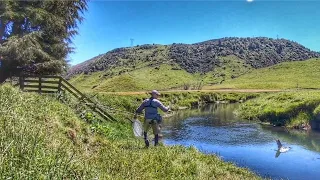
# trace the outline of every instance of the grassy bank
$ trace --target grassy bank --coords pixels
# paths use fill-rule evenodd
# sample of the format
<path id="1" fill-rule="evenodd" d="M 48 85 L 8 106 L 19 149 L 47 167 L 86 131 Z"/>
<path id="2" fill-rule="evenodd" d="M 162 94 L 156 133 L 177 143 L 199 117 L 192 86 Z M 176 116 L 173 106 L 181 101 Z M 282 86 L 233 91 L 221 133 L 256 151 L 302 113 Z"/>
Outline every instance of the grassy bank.
<path id="1" fill-rule="evenodd" d="M 255 99 L 250 100 L 241 105 L 238 111 L 238 115 L 242 118 L 249 119 L 258 119 L 262 121 L 270 122 L 275 125 L 284 125 L 288 127 L 295 128 L 308 125 L 310 120 L 316 119 L 320 111 L 320 91 L 297 91 L 295 92 L 291 92 L 275 93 L 262 96 Z"/>
<path id="2" fill-rule="evenodd" d="M 106 179 L 217 179 L 260 179 L 255 175 L 247 170 L 222 161 L 214 155 L 205 155 L 192 148 L 188 148 L 177 146 L 169 147 L 161 146 L 156 148 L 144 149 L 144 143 L 132 137 L 130 124 L 123 120 L 116 123 L 105 123 L 91 117 L 86 112 L 86 122 L 78 118 L 74 110 L 51 97 L 40 96 L 36 94 L 24 93 L 7 86 L 0 86 L 0 124 L 2 131 L 0 132 L 1 142 L 0 173 L 1 179 L 13 178 L 18 179 L 49 179 L 53 178 L 60 179 L 91 179 L 95 178 Z M 119 104 L 123 108 L 127 108 L 123 101 L 117 97 L 109 103 Z"/>

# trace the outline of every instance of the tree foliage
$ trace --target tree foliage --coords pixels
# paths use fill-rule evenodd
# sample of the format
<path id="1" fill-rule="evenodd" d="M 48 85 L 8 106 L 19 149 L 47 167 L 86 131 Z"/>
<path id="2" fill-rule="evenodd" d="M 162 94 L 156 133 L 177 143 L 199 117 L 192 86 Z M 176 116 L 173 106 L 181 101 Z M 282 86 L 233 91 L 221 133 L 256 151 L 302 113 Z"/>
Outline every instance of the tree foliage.
<path id="1" fill-rule="evenodd" d="M 58 0 L 26 1 L 6 0 L 8 1 L 0 1 L 0 54 L 2 57 L 2 69 L 11 72 L 17 67 L 24 67 L 32 65 L 34 67 L 35 73 L 44 74 L 53 74 L 62 73 L 67 64 L 66 58 L 68 53 L 72 52 L 72 48 L 70 45 L 72 37 L 77 34 L 77 26 L 83 19 L 83 12 L 87 10 L 87 0 L 67 0 L 69 1 Z"/>

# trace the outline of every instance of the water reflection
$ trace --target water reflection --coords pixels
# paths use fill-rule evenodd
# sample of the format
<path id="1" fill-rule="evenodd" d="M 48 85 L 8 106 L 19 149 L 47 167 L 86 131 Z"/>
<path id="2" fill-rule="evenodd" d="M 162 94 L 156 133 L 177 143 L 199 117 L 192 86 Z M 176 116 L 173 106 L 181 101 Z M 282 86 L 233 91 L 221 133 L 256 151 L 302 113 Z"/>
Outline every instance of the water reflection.
<path id="1" fill-rule="evenodd" d="M 172 144 L 179 144 L 187 146 L 194 146 L 206 153 L 214 153 L 219 155 L 225 160 L 234 162 L 241 166 L 249 167 L 249 168 L 265 177 L 297 179 L 317 179 L 318 173 L 320 166 L 320 134 L 316 132 L 286 131 L 282 128 L 259 124 L 258 122 L 252 122 L 236 118 L 233 112 L 238 106 L 238 104 L 216 104 L 201 108 L 183 111 L 178 113 L 174 116 L 164 121 L 164 127 L 165 143 L 169 145 Z M 285 153 L 278 152 L 278 148 L 275 139 L 280 139 L 286 146 L 290 146 L 292 149 Z"/>

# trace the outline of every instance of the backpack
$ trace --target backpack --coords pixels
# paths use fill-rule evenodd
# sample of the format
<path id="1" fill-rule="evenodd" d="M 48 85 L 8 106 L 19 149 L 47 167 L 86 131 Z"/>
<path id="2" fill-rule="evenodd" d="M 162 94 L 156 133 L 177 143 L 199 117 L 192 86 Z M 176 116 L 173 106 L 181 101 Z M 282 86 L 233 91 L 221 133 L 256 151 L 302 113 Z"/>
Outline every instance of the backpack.
<path id="1" fill-rule="evenodd" d="M 162 121 L 162 116 L 160 114 L 156 114 L 158 115 L 153 119 L 156 120 L 159 125 Z M 144 107 L 151 107 L 157 109 L 157 107 L 152 106 L 152 102 L 154 98 L 150 97 L 152 98 L 149 98 L 150 102 L 151 103 L 147 106 Z"/>

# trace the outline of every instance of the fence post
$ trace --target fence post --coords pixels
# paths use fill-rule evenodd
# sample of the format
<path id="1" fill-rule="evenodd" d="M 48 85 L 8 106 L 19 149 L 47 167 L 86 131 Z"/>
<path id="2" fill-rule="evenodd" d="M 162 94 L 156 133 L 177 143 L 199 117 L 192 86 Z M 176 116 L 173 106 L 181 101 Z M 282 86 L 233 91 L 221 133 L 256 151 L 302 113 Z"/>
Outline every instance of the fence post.
<path id="1" fill-rule="evenodd" d="M 41 81 L 42 79 L 40 75 L 39 77 L 39 92 L 41 95 L 41 88 L 42 82 Z"/>
<path id="2" fill-rule="evenodd" d="M 23 73 L 20 73 L 19 80 L 20 88 L 23 92 L 24 88 L 24 77 Z"/>
<path id="3" fill-rule="evenodd" d="M 62 78 L 63 77 L 59 77 L 58 91 L 60 93 L 61 92 Z"/>

